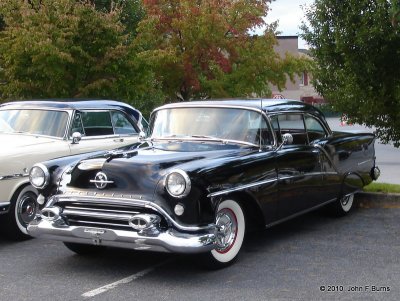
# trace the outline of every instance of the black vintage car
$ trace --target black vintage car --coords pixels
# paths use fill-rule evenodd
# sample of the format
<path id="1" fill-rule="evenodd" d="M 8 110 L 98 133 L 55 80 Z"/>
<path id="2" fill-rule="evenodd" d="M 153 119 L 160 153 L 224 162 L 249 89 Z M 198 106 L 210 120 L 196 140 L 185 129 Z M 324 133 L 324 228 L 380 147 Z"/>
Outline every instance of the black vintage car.
<path id="1" fill-rule="evenodd" d="M 201 254 L 211 266 L 220 267 L 230 263 L 238 256 L 249 224 L 271 226 L 325 205 L 336 215 L 345 215 L 352 207 L 354 194 L 379 176 L 379 170 L 375 165 L 374 134 L 332 133 L 320 110 L 301 102 L 285 100 L 231 100 L 226 101 L 205 101 L 171 104 L 160 107 L 153 112 L 150 123 L 149 138 L 131 146 L 112 151 L 83 156 L 66 157 L 36 165 L 30 172 L 31 183 L 41 192 L 40 199 L 46 203 L 40 215 L 28 226 L 29 233 L 34 236 L 60 240 L 70 249 L 78 253 L 96 252 L 103 246 L 109 246 L 145 250 Z"/>

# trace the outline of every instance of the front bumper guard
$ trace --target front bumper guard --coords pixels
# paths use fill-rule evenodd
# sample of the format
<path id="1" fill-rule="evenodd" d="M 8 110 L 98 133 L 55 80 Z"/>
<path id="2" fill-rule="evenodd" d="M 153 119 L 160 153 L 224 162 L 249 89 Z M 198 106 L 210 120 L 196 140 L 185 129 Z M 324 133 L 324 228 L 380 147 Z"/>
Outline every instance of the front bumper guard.
<path id="1" fill-rule="evenodd" d="M 129 231 L 112 229 L 81 226 L 69 226 L 64 224 L 60 218 L 54 221 L 50 221 L 37 216 L 38 217 L 27 226 L 28 233 L 34 237 L 37 237 L 66 242 L 124 248 L 138 250 L 143 250 L 161 252 L 184 253 L 200 253 L 210 251 L 215 248 L 216 234 L 215 227 L 207 230 L 196 233 L 190 233 L 180 232 L 171 228 L 165 231 L 159 230 L 148 235 L 138 232 L 133 229 Z"/>

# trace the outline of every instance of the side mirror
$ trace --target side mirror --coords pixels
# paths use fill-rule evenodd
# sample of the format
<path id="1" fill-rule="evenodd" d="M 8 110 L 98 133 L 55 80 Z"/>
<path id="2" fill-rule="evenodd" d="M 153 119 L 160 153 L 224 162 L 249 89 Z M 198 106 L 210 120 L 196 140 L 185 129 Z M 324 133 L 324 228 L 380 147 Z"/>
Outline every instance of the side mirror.
<path id="1" fill-rule="evenodd" d="M 283 135 L 282 137 L 283 143 L 282 141 L 283 145 L 289 145 L 293 144 L 293 136 L 291 134 L 287 133 Z"/>
<path id="2" fill-rule="evenodd" d="M 289 145 L 293 144 L 293 136 L 291 134 L 287 133 L 282 135 L 282 143 L 278 146 L 277 151 L 281 149 L 283 145 Z"/>
<path id="3" fill-rule="evenodd" d="M 74 132 L 72 135 L 72 143 L 70 144 L 78 144 L 82 137 L 81 133 L 77 132 Z"/>
<path id="4" fill-rule="evenodd" d="M 139 134 L 139 141 L 143 141 L 146 137 L 146 135 L 142 130 Z"/>

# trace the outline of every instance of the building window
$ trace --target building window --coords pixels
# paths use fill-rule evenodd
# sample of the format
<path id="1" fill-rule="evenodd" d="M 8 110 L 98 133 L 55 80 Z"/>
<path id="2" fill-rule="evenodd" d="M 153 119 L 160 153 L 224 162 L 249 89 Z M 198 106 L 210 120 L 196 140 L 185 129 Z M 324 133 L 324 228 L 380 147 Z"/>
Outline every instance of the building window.
<path id="1" fill-rule="evenodd" d="M 308 78 L 308 74 L 305 70 L 302 74 L 301 80 L 301 84 L 305 86 L 308 86 L 309 79 Z"/>

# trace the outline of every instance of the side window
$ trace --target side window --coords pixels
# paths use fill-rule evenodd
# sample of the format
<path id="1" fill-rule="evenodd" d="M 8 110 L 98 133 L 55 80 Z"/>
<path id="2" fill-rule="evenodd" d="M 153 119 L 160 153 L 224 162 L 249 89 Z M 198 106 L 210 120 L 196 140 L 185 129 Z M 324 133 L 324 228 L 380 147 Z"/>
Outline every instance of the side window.
<path id="1" fill-rule="evenodd" d="M 135 128 L 125 115 L 121 112 L 116 111 L 112 111 L 111 114 L 112 122 L 114 126 L 115 134 L 124 135 L 128 135 L 137 134 L 137 130 Z"/>
<path id="2" fill-rule="evenodd" d="M 87 111 L 81 113 L 82 122 L 84 130 L 86 136 L 93 136 L 112 135 L 114 134 L 113 127 L 111 122 L 110 113 L 103 111 Z"/>
<path id="3" fill-rule="evenodd" d="M 277 142 L 279 145 L 282 141 L 282 137 L 281 136 L 279 124 L 278 117 L 277 115 L 271 117 L 271 123 L 276 136 L 278 141 Z"/>
<path id="4" fill-rule="evenodd" d="M 313 141 L 321 138 L 326 137 L 327 134 L 325 130 L 319 121 L 315 118 L 309 115 L 305 115 L 305 122 L 308 135 L 309 139 L 309 141 Z"/>
<path id="5" fill-rule="evenodd" d="M 85 134 L 83 126 L 81 117 L 81 113 L 79 112 L 75 112 L 75 114 L 74 114 L 71 126 L 70 136 L 72 136 L 73 133 L 78 132 L 79 132 L 83 137 Z"/>
<path id="6" fill-rule="evenodd" d="M 279 124 L 280 134 L 282 135 L 288 133 L 293 136 L 293 144 L 308 144 L 308 139 L 306 131 L 302 114 L 283 114 L 278 116 L 277 120 Z"/>
<path id="7" fill-rule="evenodd" d="M 149 124 L 146 119 L 142 116 L 141 120 L 141 124 L 143 132 L 147 133 L 148 132 Z"/>

